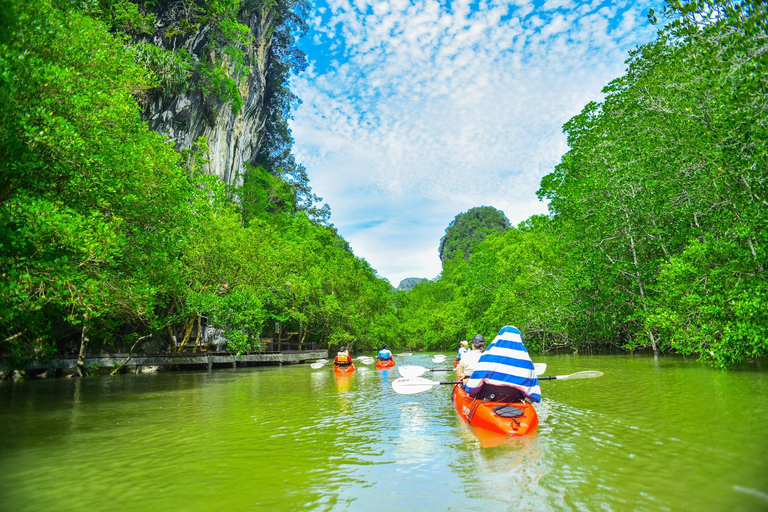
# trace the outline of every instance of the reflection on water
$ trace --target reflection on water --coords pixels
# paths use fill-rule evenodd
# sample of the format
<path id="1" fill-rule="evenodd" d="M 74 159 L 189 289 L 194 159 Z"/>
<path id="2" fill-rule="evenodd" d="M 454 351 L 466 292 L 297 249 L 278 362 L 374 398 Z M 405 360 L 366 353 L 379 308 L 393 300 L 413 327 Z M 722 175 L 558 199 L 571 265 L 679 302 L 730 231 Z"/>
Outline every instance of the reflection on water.
<path id="1" fill-rule="evenodd" d="M 684 359 L 635 357 L 549 356 L 536 359 L 548 364 L 550 374 L 565 374 L 583 370 L 602 370 L 606 376 L 596 380 L 543 382 L 537 434 L 522 438 L 500 437 L 464 424 L 453 409 L 447 385 L 408 397 L 395 394 L 390 387 L 396 370 L 379 370 L 362 365 L 351 375 L 335 375 L 329 366 L 314 371 L 307 365 L 167 374 L 0 383 L 0 497 L 0 509 L 17 511 L 103 509 L 105 503 L 119 503 L 123 510 L 393 510 L 745 510 L 768 510 L 768 375 L 761 371 L 720 372 Z M 431 354 L 416 354 L 407 363 L 431 367 Z"/>

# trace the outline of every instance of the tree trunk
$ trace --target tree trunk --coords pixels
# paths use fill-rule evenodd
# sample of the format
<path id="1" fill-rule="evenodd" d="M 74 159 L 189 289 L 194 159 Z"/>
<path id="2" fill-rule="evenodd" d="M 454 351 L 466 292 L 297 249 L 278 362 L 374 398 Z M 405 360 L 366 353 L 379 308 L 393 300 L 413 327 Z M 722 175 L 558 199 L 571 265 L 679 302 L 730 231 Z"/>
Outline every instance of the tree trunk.
<path id="1" fill-rule="evenodd" d="M 175 352 L 179 353 L 185 348 L 191 335 L 193 329 L 198 316 L 196 312 L 193 317 L 187 325 L 185 330 L 185 334 L 183 339 L 181 343 L 177 348 Z"/>
<path id="2" fill-rule="evenodd" d="M 195 345 L 193 349 L 193 353 L 195 353 L 199 347 L 199 345 L 201 334 L 201 315 L 197 314 L 197 330 L 196 334 Z"/>
<path id="3" fill-rule="evenodd" d="M 171 348 L 170 353 L 174 353 L 176 349 L 176 342 L 172 329 L 170 325 L 166 325 L 167 331 L 167 333 L 171 344 Z"/>
<path id="4" fill-rule="evenodd" d="M 129 351 L 128 356 L 123 363 L 122 363 L 110 373 L 113 376 L 122 373 L 122 372 L 127 364 L 132 358 L 134 351 L 137 347 L 143 340 L 152 336 L 151 334 L 138 338 Z"/>
<path id="5" fill-rule="evenodd" d="M 87 375 L 85 367 L 84 359 L 86 355 L 87 345 L 89 341 L 88 334 L 88 328 L 89 316 L 87 312 L 83 316 L 83 326 L 81 334 L 81 342 L 76 367 L 76 371 L 73 377 L 83 377 Z"/>
<path id="6" fill-rule="evenodd" d="M 647 300 L 645 295 L 645 291 L 640 272 L 640 267 L 637 254 L 634 236 L 632 233 L 632 228 L 626 208 L 624 212 L 628 230 L 628 234 L 635 272 L 635 276 L 641 299 L 641 304 L 647 316 L 648 311 Z M 652 346 L 654 357 L 658 357 L 657 339 L 651 329 L 645 330 L 648 333 Z"/>

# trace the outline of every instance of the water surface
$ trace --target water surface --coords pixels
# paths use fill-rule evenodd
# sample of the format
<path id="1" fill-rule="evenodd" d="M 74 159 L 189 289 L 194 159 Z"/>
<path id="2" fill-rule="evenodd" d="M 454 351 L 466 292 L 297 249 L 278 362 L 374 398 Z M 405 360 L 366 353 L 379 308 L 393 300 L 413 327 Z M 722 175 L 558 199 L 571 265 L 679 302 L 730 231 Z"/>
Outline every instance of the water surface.
<path id="1" fill-rule="evenodd" d="M 0 511 L 63 510 L 321 510 L 629 510 L 768 511 L 768 372 L 759 368 L 724 372 L 686 359 L 619 356 L 544 356 L 533 358 L 548 365 L 547 375 L 561 375 L 583 370 L 601 370 L 606 374 L 600 379 L 542 382 L 539 431 L 526 438 L 499 438 L 461 423 L 450 402 L 451 386 L 439 386 L 418 395 L 396 395 L 389 386 L 397 371 L 363 366 L 353 375 L 336 377 L 329 367 L 317 370 L 301 365 L 74 379 L 0 382 Z M 432 366 L 430 353 L 397 359 L 399 363 Z M 449 378 L 449 373 L 426 374 L 437 380 Z"/>

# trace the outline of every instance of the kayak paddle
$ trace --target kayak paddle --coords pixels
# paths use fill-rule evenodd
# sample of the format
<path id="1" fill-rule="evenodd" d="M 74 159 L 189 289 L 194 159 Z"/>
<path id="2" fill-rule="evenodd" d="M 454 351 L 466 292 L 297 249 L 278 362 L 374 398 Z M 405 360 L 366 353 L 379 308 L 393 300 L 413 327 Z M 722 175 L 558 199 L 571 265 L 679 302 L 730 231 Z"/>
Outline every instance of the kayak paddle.
<path id="1" fill-rule="evenodd" d="M 398 366 L 398 371 L 402 377 L 419 377 L 429 371 L 435 372 L 454 371 L 454 369 L 429 369 L 424 367 L 412 365 Z M 536 375 L 540 375 L 544 373 L 547 367 L 546 363 L 534 363 Z"/>
<path id="2" fill-rule="evenodd" d="M 586 379 L 597 378 L 603 375 L 603 372 L 597 371 L 582 371 L 573 374 L 565 375 L 543 377 L 539 377 L 539 380 L 565 380 Z"/>
<path id="3" fill-rule="evenodd" d="M 456 381 L 440 382 L 418 377 L 404 377 L 394 380 L 391 385 L 394 391 L 399 394 L 414 394 L 426 391 L 437 385 L 449 385 L 458 384 L 462 381 Z"/>

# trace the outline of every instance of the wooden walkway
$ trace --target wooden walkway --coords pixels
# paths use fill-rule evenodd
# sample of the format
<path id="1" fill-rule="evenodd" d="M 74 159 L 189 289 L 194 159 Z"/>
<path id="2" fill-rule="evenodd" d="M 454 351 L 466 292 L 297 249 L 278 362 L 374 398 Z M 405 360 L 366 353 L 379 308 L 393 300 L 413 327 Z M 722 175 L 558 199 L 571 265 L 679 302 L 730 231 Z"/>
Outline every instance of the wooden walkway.
<path id="1" fill-rule="evenodd" d="M 206 368 L 210 370 L 216 368 L 227 367 L 295 364 L 329 357 L 327 350 L 306 350 L 304 351 L 258 352 L 239 355 L 227 353 L 211 353 L 207 352 L 171 354 L 135 354 L 125 366 L 140 372 L 142 367 L 164 367 L 177 366 L 181 368 Z M 8 372 L 16 369 L 38 371 L 48 371 L 51 376 L 62 370 L 76 368 L 77 356 L 64 356 L 45 363 L 30 364 L 22 368 L 9 368 L 4 361 L 0 361 L 0 372 Z M 99 354 L 85 357 L 86 367 L 115 368 L 124 362 L 129 354 Z"/>

